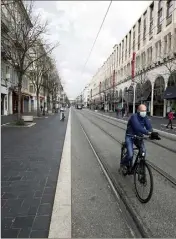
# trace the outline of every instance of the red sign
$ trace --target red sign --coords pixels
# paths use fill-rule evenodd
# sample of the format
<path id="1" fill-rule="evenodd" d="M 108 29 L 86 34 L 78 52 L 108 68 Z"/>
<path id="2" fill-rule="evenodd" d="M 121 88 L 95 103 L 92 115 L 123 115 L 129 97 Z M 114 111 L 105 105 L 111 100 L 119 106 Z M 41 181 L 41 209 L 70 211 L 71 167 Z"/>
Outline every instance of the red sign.
<path id="1" fill-rule="evenodd" d="M 135 70 L 135 57 L 136 53 L 134 52 L 133 51 L 132 64 L 132 69 L 131 67 L 132 71 L 132 79 L 134 82 Z"/>

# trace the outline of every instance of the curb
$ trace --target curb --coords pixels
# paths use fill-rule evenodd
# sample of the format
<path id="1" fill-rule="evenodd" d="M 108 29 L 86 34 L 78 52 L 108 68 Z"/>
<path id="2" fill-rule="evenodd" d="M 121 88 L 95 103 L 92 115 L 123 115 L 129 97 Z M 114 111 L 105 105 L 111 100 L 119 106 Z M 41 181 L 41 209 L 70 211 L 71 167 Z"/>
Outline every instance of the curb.
<path id="1" fill-rule="evenodd" d="M 68 120 L 66 133 L 65 138 L 62 155 L 61 159 L 60 166 L 55 195 L 53 209 L 50 225 L 49 234 L 48 238 L 71 238 L 71 109 L 69 112 L 69 116 Z"/>

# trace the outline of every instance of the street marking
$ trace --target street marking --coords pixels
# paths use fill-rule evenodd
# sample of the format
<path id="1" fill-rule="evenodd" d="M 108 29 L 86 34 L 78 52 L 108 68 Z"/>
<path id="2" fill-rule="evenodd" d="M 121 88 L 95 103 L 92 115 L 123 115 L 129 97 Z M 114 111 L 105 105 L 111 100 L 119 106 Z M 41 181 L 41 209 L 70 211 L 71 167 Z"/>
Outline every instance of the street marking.
<path id="1" fill-rule="evenodd" d="M 69 116 L 67 126 L 66 134 L 64 144 L 61 160 L 58 179 L 57 184 L 55 196 L 53 209 L 50 226 L 49 234 L 48 238 L 71 238 L 71 111 L 70 109 Z"/>
<path id="2" fill-rule="evenodd" d="M 0 125 L 3 126 L 10 124 L 10 122 L 7 123 Z"/>
<path id="3" fill-rule="evenodd" d="M 10 125 L 10 123 L 7 123 L 0 126 L 4 126 L 13 127 L 19 128 L 22 128 L 31 127 L 35 125 L 37 123 L 32 123 L 28 125 L 17 125 L 13 124 L 15 125 Z"/>
<path id="4" fill-rule="evenodd" d="M 27 126 L 23 126 L 26 127 L 31 127 L 35 125 L 37 123 L 31 123 L 31 124 Z"/>

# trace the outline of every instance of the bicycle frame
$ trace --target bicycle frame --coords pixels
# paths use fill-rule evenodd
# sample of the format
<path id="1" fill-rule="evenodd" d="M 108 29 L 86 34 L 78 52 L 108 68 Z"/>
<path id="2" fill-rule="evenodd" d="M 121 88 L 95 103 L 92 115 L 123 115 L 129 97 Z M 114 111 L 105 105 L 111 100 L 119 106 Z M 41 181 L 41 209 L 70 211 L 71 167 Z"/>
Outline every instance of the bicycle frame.
<path id="1" fill-rule="evenodd" d="M 140 148 L 137 147 L 132 149 L 135 151 L 139 150 L 138 151 L 138 152 L 136 156 L 135 160 L 132 166 L 131 170 L 134 171 L 135 168 L 137 164 L 141 162 L 141 161 L 145 161 L 145 154 L 144 157 L 142 154 L 141 156 Z"/>

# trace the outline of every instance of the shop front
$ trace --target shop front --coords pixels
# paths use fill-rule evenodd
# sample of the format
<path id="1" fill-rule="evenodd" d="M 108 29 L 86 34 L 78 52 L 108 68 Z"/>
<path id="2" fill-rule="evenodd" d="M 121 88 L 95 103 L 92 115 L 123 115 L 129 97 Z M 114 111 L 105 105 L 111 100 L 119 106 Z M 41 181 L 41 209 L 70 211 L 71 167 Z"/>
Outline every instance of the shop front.
<path id="1" fill-rule="evenodd" d="M 7 115 L 8 113 L 8 91 L 7 87 L 5 87 L 1 85 L 1 115 Z"/>
<path id="2" fill-rule="evenodd" d="M 27 93 L 22 93 L 21 98 L 21 113 L 25 113 L 29 112 L 29 105 L 30 95 L 26 94 Z M 18 112 L 18 93 L 17 91 L 13 91 L 12 94 L 12 98 L 13 114 L 19 113 Z"/>
<path id="3" fill-rule="evenodd" d="M 166 110 L 167 114 L 170 110 L 173 110 L 176 114 L 176 86 L 170 86 L 168 87 L 167 87 L 164 93 L 164 99 L 168 100 L 167 101 L 166 106 Z"/>

